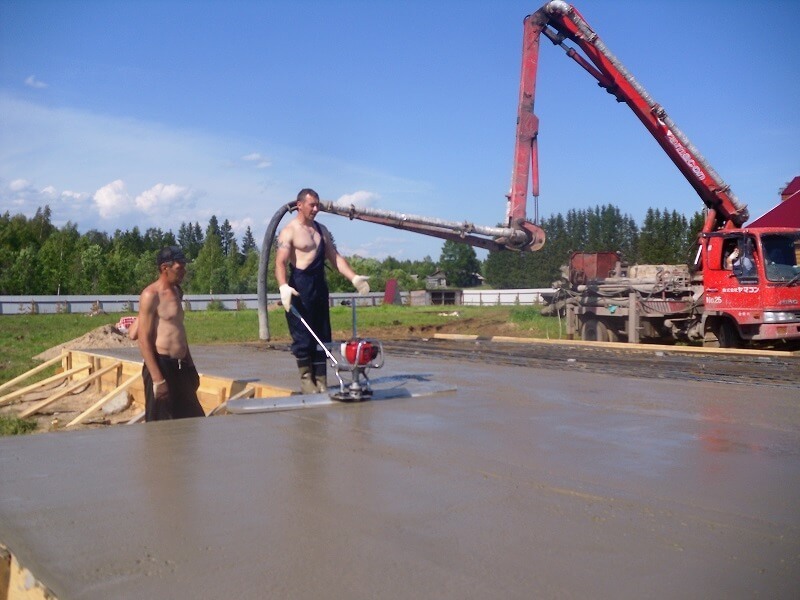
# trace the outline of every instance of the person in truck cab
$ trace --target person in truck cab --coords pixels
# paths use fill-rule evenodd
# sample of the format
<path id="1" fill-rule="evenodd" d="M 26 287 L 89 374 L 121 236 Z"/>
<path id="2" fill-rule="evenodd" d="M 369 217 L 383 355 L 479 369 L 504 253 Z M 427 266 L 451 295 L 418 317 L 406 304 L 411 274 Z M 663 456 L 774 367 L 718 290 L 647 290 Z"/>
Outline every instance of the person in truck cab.
<path id="1" fill-rule="evenodd" d="M 746 240 L 742 245 L 743 250 L 738 247 L 733 250 L 727 257 L 725 266 L 727 270 L 732 270 L 737 277 L 745 277 L 754 276 L 756 273 L 753 249 L 751 240 Z"/>

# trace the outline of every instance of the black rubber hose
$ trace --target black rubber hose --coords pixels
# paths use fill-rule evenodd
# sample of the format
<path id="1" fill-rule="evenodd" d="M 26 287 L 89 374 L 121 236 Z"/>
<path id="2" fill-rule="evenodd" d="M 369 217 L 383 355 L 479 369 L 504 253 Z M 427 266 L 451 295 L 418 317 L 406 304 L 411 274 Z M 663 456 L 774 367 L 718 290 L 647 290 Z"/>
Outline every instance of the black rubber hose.
<path id="1" fill-rule="evenodd" d="M 270 336 L 267 305 L 267 272 L 272 244 L 279 224 L 285 214 L 296 208 L 296 203 L 292 202 L 285 205 L 281 206 L 272 218 L 264 235 L 259 264 L 258 277 L 258 306 L 259 328 L 259 340 L 270 341 Z"/>

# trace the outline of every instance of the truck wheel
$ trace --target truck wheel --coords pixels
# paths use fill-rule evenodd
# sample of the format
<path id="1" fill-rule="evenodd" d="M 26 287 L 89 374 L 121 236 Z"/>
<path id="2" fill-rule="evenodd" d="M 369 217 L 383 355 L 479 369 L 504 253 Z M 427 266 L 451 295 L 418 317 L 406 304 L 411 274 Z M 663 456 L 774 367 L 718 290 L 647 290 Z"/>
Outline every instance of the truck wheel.
<path id="1" fill-rule="evenodd" d="M 619 342 L 620 340 L 619 332 L 611 326 L 605 325 L 607 329 L 607 341 L 612 342 Z"/>
<path id="2" fill-rule="evenodd" d="M 739 346 L 740 342 L 738 334 L 733 324 L 727 320 L 723 320 L 720 324 L 717 330 L 717 337 L 719 341 L 719 346 L 722 348 L 735 348 Z"/>
<path id="3" fill-rule="evenodd" d="M 713 325 L 706 333 L 703 345 L 706 347 L 717 348 L 734 348 L 740 346 L 740 340 L 735 327 L 729 320 L 723 319 Z"/>
<path id="4" fill-rule="evenodd" d="M 584 320 L 581 329 L 581 337 L 583 341 L 604 342 L 609 341 L 609 331 L 606 325 L 602 322 L 594 318 L 589 318 Z"/>

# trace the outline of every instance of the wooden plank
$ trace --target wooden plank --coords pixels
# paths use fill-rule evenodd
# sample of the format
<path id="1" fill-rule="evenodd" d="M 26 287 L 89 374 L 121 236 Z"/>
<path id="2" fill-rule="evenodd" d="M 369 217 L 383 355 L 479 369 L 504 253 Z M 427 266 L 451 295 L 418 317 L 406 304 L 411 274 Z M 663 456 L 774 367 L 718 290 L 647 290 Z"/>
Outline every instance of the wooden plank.
<path id="1" fill-rule="evenodd" d="M 8 403 L 12 400 L 38 388 L 62 379 L 65 379 L 79 372 L 90 368 L 90 364 L 86 364 L 73 368 L 40 381 L 36 383 L 20 389 L 5 396 L 0 399 L 0 406 Z"/>
<path id="2" fill-rule="evenodd" d="M 130 425 L 142 422 L 145 418 L 145 411 L 142 411 L 129 420 L 126 424 Z"/>
<path id="3" fill-rule="evenodd" d="M 132 376 L 108 394 L 102 398 L 66 425 L 65 429 L 81 422 L 87 417 L 108 402 L 113 399 L 116 395 L 125 390 L 142 377 L 137 373 L 136 375 Z"/>
<path id="4" fill-rule="evenodd" d="M 226 401 L 221 402 L 218 406 L 211 410 L 207 416 L 213 416 L 223 411 L 227 406 L 227 401 L 235 400 L 246 397 L 254 396 L 256 390 L 252 387 L 246 387 L 236 394 L 232 396 Z"/>
<path id="5" fill-rule="evenodd" d="M 0 393 L 20 382 L 53 365 L 62 361 L 63 355 L 59 355 L 41 364 L 11 380 L 1 385 L 0 386 Z"/>
<path id="6" fill-rule="evenodd" d="M 118 361 L 111 365 L 95 372 L 87 377 L 29 408 L 18 415 L 21 418 L 25 418 L 52 404 L 61 398 L 84 386 L 91 383 L 99 377 L 112 370 L 120 367 L 122 363 Z"/>

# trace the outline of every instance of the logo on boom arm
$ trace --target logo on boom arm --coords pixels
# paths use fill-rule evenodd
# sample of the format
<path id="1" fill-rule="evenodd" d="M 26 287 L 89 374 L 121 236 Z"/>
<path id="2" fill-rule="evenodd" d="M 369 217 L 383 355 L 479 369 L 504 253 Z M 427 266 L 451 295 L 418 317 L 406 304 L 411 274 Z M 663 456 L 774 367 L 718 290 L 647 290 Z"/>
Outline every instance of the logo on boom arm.
<path id="1" fill-rule="evenodd" d="M 699 180 L 704 181 L 706 177 L 706 175 L 689 152 L 680 141 L 668 128 L 666 131 L 668 141 L 675 149 L 681 158 L 698 178 Z"/>

